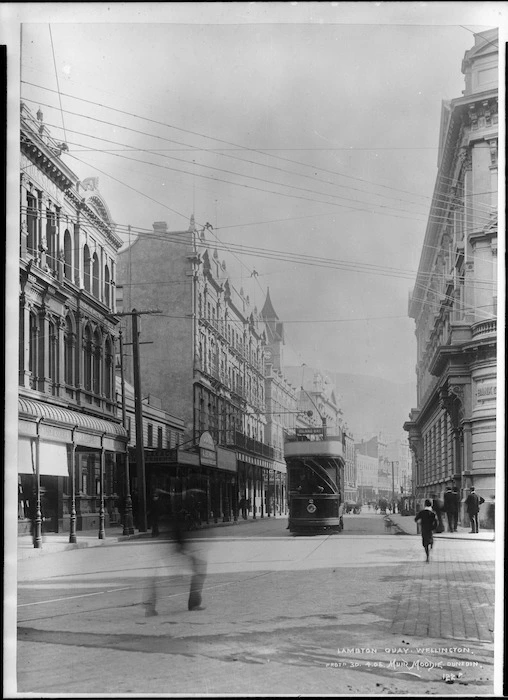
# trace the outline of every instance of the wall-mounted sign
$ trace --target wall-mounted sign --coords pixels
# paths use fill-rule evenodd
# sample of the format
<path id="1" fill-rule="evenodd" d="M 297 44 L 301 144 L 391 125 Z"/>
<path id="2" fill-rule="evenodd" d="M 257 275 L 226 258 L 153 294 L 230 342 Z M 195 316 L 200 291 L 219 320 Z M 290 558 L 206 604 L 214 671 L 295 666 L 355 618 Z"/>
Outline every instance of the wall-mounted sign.
<path id="1" fill-rule="evenodd" d="M 492 382 L 488 382 L 477 382 L 476 389 L 476 399 L 478 403 L 481 403 L 491 401 L 495 401 L 497 396 L 497 387 L 496 383 Z"/>

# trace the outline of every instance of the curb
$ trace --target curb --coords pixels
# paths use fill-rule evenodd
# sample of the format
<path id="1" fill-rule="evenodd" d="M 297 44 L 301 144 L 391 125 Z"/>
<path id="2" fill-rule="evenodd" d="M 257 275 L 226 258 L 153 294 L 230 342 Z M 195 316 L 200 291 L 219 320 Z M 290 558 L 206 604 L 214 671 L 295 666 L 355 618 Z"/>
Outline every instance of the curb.
<path id="1" fill-rule="evenodd" d="M 119 542 L 134 540 L 170 540 L 169 532 L 161 531 L 161 538 L 152 538 L 150 530 L 146 532 L 136 532 L 130 535 L 117 534 L 107 535 L 104 539 L 94 538 L 89 536 L 75 543 L 46 541 L 41 548 L 36 548 L 17 544 L 17 559 L 19 561 L 54 553 L 99 546 L 110 545 Z M 287 516 L 277 516 L 277 517 L 249 519 L 244 520 L 243 518 L 236 521 L 221 522 L 204 524 L 192 533 L 198 533 L 202 530 L 206 530 L 219 527 L 229 527 L 241 525 L 253 524 L 259 522 L 269 522 L 273 520 L 283 519 Z M 51 533 L 47 536 L 51 539 Z"/>
<path id="2" fill-rule="evenodd" d="M 442 539 L 461 540 L 470 540 L 495 542 L 495 533 L 490 531 L 484 535 L 484 533 L 478 533 L 479 536 L 472 537 L 472 533 L 445 533 L 447 532 L 439 533 L 434 533 L 434 537 Z M 418 533 L 413 532 L 409 532 L 405 529 L 396 521 L 392 520 L 390 516 L 385 516 L 385 520 L 390 522 L 392 526 L 397 529 L 397 534 L 402 534 L 410 536 L 419 536 Z"/>

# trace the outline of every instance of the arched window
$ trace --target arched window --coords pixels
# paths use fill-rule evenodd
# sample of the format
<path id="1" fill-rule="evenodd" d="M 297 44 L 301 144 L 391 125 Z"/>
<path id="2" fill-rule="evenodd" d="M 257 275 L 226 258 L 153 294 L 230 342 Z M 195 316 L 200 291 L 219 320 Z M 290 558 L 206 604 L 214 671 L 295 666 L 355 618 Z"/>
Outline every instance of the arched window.
<path id="1" fill-rule="evenodd" d="M 110 274 L 108 265 L 106 265 L 104 272 L 104 299 L 105 303 L 109 308 L 110 304 Z"/>
<path id="2" fill-rule="evenodd" d="M 72 241 L 70 233 L 68 229 L 66 229 L 64 235 L 64 275 L 66 279 L 72 281 Z"/>
<path id="3" fill-rule="evenodd" d="M 94 332 L 93 343 L 94 346 L 93 351 L 93 393 L 97 395 L 101 394 L 101 355 L 102 357 L 101 337 L 98 331 Z"/>
<path id="4" fill-rule="evenodd" d="M 70 317 L 67 315 L 64 336 L 64 369 L 65 375 L 64 379 L 65 383 L 68 387 L 74 386 L 74 335 L 72 322 Z"/>
<path id="5" fill-rule="evenodd" d="M 84 287 L 86 291 L 91 292 L 91 259 L 89 247 L 85 244 L 83 251 L 83 260 L 84 282 Z"/>
<path id="6" fill-rule="evenodd" d="M 94 253 L 93 258 L 92 284 L 92 293 L 96 298 L 100 298 L 100 293 L 99 282 L 100 278 L 99 273 L 99 261 L 98 257 L 96 253 Z"/>
<path id="7" fill-rule="evenodd" d="M 88 325 L 85 329 L 83 336 L 84 352 L 84 363 L 83 367 L 84 371 L 84 387 L 86 391 L 92 391 L 92 335 Z"/>
<path id="8" fill-rule="evenodd" d="M 104 393 L 107 399 L 112 399 L 114 395 L 114 363 L 113 346 L 111 338 L 107 337 L 105 344 L 105 355 L 104 378 Z"/>

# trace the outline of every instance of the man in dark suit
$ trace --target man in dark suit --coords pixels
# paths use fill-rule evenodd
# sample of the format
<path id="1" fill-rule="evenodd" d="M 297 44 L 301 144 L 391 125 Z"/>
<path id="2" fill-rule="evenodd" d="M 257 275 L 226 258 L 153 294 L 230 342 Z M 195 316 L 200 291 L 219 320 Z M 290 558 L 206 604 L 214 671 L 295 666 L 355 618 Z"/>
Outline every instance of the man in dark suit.
<path id="1" fill-rule="evenodd" d="M 452 491 L 451 487 L 447 487 L 444 497 L 444 511 L 446 512 L 448 521 L 449 532 L 457 532 L 458 517 L 459 511 L 459 495 L 456 488 Z"/>
<path id="2" fill-rule="evenodd" d="M 470 488 L 470 492 L 466 499 L 466 508 L 470 519 L 471 525 L 471 534 L 476 534 L 479 532 L 478 525 L 478 517 L 480 505 L 484 502 L 484 498 L 475 493 L 475 489 L 473 486 Z"/>

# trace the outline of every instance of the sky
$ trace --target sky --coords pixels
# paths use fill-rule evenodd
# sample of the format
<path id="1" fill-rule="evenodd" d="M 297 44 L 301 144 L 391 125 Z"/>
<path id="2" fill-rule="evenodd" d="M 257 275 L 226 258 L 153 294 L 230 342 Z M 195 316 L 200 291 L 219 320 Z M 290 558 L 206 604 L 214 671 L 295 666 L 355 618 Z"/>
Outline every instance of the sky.
<path id="1" fill-rule="evenodd" d="M 506 3 L 43 3 L 7 3 L 14 48 L 21 29 L 19 76 L 9 97 L 22 100 L 35 112 L 40 107 L 52 136 L 69 144 L 64 160 L 80 178 L 95 176 L 122 238 L 127 228 L 151 230 L 154 221 L 167 221 L 169 230 L 187 228 L 192 213 L 199 228 L 209 222 L 213 227 L 206 238 L 216 244 L 237 289 L 241 287 L 260 310 L 268 288 L 275 309 L 286 328 L 286 361 L 341 373 L 363 374 L 402 383 L 416 382 L 414 321 L 408 317 L 408 300 L 417 271 L 437 169 L 437 151 L 442 100 L 460 97 L 465 84 L 460 65 L 465 52 L 474 45 L 474 33 L 506 22 Z"/>

